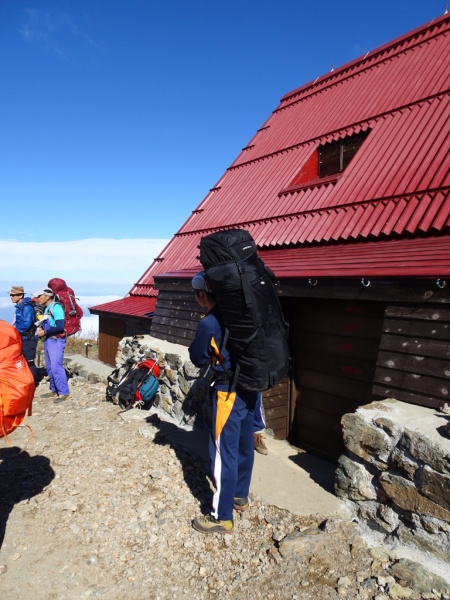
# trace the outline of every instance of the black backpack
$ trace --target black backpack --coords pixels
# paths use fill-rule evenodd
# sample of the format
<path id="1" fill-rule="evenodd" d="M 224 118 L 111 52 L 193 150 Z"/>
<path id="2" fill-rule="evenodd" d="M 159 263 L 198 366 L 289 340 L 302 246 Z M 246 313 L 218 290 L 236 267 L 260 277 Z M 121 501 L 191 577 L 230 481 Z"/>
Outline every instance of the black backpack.
<path id="1" fill-rule="evenodd" d="M 284 318 L 275 286 L 277 281 L 273 273 L 263 262 L 257 254 L 255 241 L 246 230 L 232 229 L 213 233 L 201 239 L 199 259 L 205 270 L 205 278 L 215 298 L 225 329 L 224 343 L 228 349 L 232 365 L 232 388 L 254 391 L 262 391 L 277 385 L 289 370 L 288 326 Z"/>
<path id="2" fill-rule="evenodd" d="M 156 362 L 150 359 L 144 361 L 139 363 L 128 363 L 128 368 L 120 379 L 117 378 L 118 373 L 125 365 L 115 369 L 111 375 L 107 378 L 108 382 L 107 386 L 106 395 L 107 400 L 119 405 L 122 409 L 127 410 L 136 407 L 149 409 L 153 403 L 154 397 L 158 389 L 158 378 L 160 373 L 160 369 Z"/>
<path id="3" fill-rule="evenodd" d="M 33 323 L 29 329 L 27 330 L 26 334 L 29 339 L 35 335 L 37 327 L 36 327 L 35 323 L 39 321 L 39 319 L 43 316 L 45 308 L 34 298 L 30 300 L 28 298 L 24 300 L 23 304 L 29 304 L 33 307 L 34 319 Z"/>

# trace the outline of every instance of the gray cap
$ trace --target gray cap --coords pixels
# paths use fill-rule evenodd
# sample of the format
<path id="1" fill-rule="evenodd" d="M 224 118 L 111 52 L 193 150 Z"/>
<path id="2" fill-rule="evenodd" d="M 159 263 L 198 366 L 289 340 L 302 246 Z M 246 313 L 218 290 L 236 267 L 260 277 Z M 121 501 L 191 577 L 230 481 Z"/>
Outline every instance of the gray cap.
<path id="1" fill-rule="evenodd" d="M 42 288 L 37 292 L 33 294 L 34 297 L 38 297 L 42 295 L 46 295 L 50 297 L 53 297 L 54 295 L 53 291 L 49 288 Z"/>
<path id="2" fill-rule="evenodd" d="M 207 283 L 204 277 L 204 271 L 201 271 L 195 275 L 192 280 L 191 284 L 193 289 L 196 290 L 201 290 L 206 292 L 211 293 Z"/>

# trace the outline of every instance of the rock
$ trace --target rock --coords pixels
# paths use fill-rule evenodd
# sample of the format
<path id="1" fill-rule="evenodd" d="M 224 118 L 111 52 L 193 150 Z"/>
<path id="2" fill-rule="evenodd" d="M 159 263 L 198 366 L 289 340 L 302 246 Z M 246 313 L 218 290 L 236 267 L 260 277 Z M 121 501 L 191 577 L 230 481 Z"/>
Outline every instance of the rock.
<path id="1" fill-rule="evenodd" d="M 410 598 L 413 594 L 413 590 L 407 587 L 404 587 L 397 583 L 393 583 L 388 585 L 388 591 L 390 597 L 395 599 L 400 598 Z"/>
<path id="2" fill-rule="evenodd" d="M 428 438 L 420 432 L 407 429 L 405 429 L 399 444 L 399 447 L 407 450 L 413 458 L 423 462 L 439 473 L 450 474 L 450 450 L 444 451 L 442 447 L 434 443 Z"/>
<path id="3" fill-rule="evenodd" d="M 167 366 L 166 366 L 164 370 L 164 372 L 167 378 L 171 384 L 175 384 L 176 383 L 178 378 L 177 371 Z"/>
<path id="4" fill-rule="evenodd" d="M 450 587 L 448 583 L 442 578 L 428 571 L 420 564 L 409 559 L 403 558 L 392 566 L 392 575 L 398 580 L 405 581 L 409 587 L 422 594 L 431 593 L 434 588 L 440 594 L 449 593 Z"/>
<path id="5" fill-rule="evenodd" d="M 295 531 L 284 538 L 279 545 L 279 552 L 283 558 L 293 557 L 303 559 L 305 559 L 307 555 L 313 551 L 319 542 L 320 538 L 320 530 L 316 528 L 312 528 L 301 532 L 299 531 Z"/>
<path id="6" fill-rule="evenodd" d="M 401 434 L 401 430 L 398 426 L 393 420 L 383 416 L 384 417 L 379 417 L 374 420 L 375 425 L 380 428 L 384 430 L 389 436 L 394 438 L 398 440 Z"/>
<path id="7" fill-rule="evenodd" d="M 363 459 L 372 463 L 375 457 L 379 460 L 387 462 L 391 451 L 395 445 L 397 440 L 391 437 L 384 431 L 365 419 L 365 415 L 358 413 L 350 413 L 344 415 L 342 419 L 344 443 L 349 451 Z"/>
<path id="8" fill-rule="evenodd" d="M 374 547 L 369 550 L 369 554 L 372 558 L 377 560 L 381 562 L 387 563 L 389 560 L 389 555 L 387 551 L 384 548 L 380 547 Z"/>
<path id="9" fill-rule="evenodd" d="M 186 361 L 183 366 L 184 373 L 187 379 L 195 379 L 198 377 L 199 373 L 199 369 L 193 365 L 194 364 L 190 361 Z"/>
<path id="10" fill-rule="evenodd" d="M 429 535 L 426 531 L 419 528 L 411 528 L 400 523 L 396 534 L 401 543 L 407 546 L 414 546 L 424 553 L 433 555 L 440 559 L 447 561 L 450 554 L 449 536 L 442 533 L 435 535 Z"/>
<path id="11" fill-rule="evenodd" d="M 181 358 L 178 354 L 175 354 L 167 353 L 165 357 L 166 359 L 167 364 L 173 369 L 177 370 L 181 368 L 183 364 L 183 362 Z"/>
<path id="12" fill-rule="evenodd" d="M 335 478 L 335 489 L 337 496 L 348 498 L 351 500 L 375 500 L 377 496 L 375 488 L 372 482 L 373 477 L 363 465 L 355 462 L 345 455 L 341 455 L 338 461 Z"/>
<path id="13" fill-rule="evenodd" d="M 404 510 L 415 512 L 422 515 L 431 516 L 445 521 L 450 522 L 450 512 L 432 501 L 418 492 L 417 488 L 410 482 L 399 476 L 383 473 L 380 477 L 380 483 L 387 496 L 391 499 L 393 503 Z"/>
<path id="14" fill-rule="evenodd" d="M 395 448 L 391 456 L 391 463 L 394 468 L 399 471 L 406 476 L 409 480 L 413 480 L 418 467 L 418 463 L 412 460 L 406 456 L 404 452 L 397 448 Z"/>
<path id="15" fill-rule="evenodd" d="M 426 465 L 425 465 L 421 473 L 421 480 L 420 491 L 426 496 L 450 512 L 450 475 L 446 475 L 436 472 Z"/>
<path id="16" fill-rule="evenodd" d="M 362 582 L 361 587 L 363 590 L 367 590 L 371 592 L 373 592 L 377 590 L 378 586 L 377 581 L 375 578 L 371 577 L 371 578 L 366 579 Z"/>
<path id="17" fill-rule="evenodd" d="M 369 522 L 372 528 L 382 532 L 389 533 L 393 532 L 398 527 L 399 519 L 398 515 L 393 509 L 386 505 L 375 502 L 369 502 L 358 502 L 358 513 L 361 518 Z"/>

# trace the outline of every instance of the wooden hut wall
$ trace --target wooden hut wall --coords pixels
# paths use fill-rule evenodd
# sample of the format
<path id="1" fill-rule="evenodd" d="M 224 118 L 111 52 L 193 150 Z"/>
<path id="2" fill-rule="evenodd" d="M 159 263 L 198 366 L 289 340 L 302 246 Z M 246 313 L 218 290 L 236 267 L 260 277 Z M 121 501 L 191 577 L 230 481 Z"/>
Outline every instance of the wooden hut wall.
<path id="1" fill-rule="evenodd" d="M 159 279 L 157 282 L 157 287 L 159 291 L 151 328 L 151 335 L 159 339 L 165 340 L 185 346 L 189 346 L 194 337 L 202 312 L 191 291 L 190 280 L 166 280 Z"/>
<path id="2" fill-rule="evenodd" d="M 99 360 L 105 363 L 115 366 L 115 360 L 118 344 L 125 334 L 125 324 L 124 320 L 101 316 L 99 318 Z"/>
<path id="3" fill-rule="evenodd" d="M 450 304 L 430 305 L 412 305 L 388 305 L 386 309 L 377 367 L 374 380 L 374 393 L 383 398 L 392 397 L 399 400 L 436 408 L 450 399 Z"/>
<path id="4" fill-rule="evenodd" d="M 290 380 L 287 376 L 275 387 L 262 393 L 262 399 L 265 415 L 266 427 L 272 429 L 277 439 L 287 439 L 289 432 L 289 413 L 290 391 Z"/>

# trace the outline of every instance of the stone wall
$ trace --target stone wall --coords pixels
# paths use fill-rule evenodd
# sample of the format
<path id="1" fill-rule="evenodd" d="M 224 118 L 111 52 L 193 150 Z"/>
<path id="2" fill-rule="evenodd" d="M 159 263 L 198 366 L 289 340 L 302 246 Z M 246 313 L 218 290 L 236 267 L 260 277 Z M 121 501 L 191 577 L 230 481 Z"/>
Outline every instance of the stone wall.
<path id="1" fill-rule="evenodd" d="M 354 413 L 344 415 L 342 420 L 344 440 L 347 452 L 339 458 L 336 474 L 335 488 L 337 496 L 351 500 L 358 517 L 365 520 L 371 527 L 385 534 L 387 538 L 416 546 L 446 561 L 450 561 L 450 443 L 445 432 L 449 417 L 432 409 L 408 404 L 389 399 L 361 407 Z"/>
<path id="2" fill-rule="evenodd" d="M 135 335 L 137 336 L 123 338 L 119 343 L 116 358 L 116 367 L 120 367 L 130 361 L 138 362 L 150 358 L 156 361 L 161 370 L 159 378 L 159 389 L 155 397 L 154 406 L 158 408 L 187 427 L 204 427 L 209 417 L 208 388 L 202 376 L 202 372 L 193 365 L 189 359 L 188 349 L 183 346 L 155 338 L 148 335 Z M 118 376 L 122 375 L 127 366 L 123 366 Z"/>

